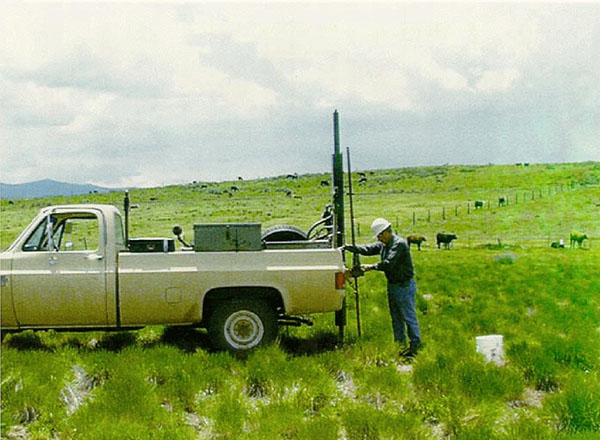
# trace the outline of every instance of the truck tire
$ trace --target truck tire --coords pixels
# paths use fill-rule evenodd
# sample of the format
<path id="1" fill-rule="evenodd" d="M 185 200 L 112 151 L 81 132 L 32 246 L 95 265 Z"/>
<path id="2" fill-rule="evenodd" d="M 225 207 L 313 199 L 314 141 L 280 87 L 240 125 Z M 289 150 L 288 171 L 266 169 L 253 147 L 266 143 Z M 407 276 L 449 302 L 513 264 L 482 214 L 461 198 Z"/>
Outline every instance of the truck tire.
<path id="1" fill-rule="evenodd" d="M 266 301 L 255 299 L 236 299 L 226 302 L 217 303 L 210 316 L 208 324 L 208 333 L 212 343 L 217 349 L 235 352 L 244 352 L 273 342 L 277 335 L 278 328 L 276 311 Z"/>
<path id="2" fill-rule="evenodd" d="M 307 240 L 307 235 L 299 228 L 295 226 L 291 225 L 278 225 L 267 228 L 262 234 L 261 237 L 262 241 L 270 242 L 297 241 L 302 241 Z"/>

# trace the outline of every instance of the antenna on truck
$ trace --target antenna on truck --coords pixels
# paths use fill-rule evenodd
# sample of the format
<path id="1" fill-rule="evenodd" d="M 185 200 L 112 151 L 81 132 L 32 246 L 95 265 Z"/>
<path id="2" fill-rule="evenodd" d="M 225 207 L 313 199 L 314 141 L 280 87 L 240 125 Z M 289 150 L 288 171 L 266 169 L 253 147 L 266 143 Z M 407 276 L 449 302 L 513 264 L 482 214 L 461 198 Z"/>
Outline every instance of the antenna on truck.
<path id="1" fill-rule="evenodd" d="M 130 203 L 129 192 L 127 189 L 125 192 L 124 200 L 124 204 L 125 226 L 125 245 L 128 249 L 129 247 L 129 219 Z"/>

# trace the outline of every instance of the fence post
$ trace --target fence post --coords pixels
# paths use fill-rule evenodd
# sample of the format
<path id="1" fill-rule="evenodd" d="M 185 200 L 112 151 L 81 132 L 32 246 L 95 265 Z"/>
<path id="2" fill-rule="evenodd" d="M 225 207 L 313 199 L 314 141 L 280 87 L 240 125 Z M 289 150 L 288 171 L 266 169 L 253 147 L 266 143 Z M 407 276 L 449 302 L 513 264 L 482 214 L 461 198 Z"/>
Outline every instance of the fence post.
<path id="1" fill-rule="evenodd" d="M 431 214 L 429 209 L 428 211 L 428 222 L 432 221 L 431 220 Z"/>
<path id="2" fill-rule="evenodd" d="M 413 226 L 416 225 L 416 216 L 414 211 L 413 210 L 412 220 Z"/>
<path id="3" fill-rule="evenodd" d="M 467 206 L 467 213 L 470 214 L 470 203 L 468 203 Z"/>
<path id="4" fill-rule="evenodd" d="M 456 205 L 455 208 L 455 216 L 458 216 L 458 205 Z"/>

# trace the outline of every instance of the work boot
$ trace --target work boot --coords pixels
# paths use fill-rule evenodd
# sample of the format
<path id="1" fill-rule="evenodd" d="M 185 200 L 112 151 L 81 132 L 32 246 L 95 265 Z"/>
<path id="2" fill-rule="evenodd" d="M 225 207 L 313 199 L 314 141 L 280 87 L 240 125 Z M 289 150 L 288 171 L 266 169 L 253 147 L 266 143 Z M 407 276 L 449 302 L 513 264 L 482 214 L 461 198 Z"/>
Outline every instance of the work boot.
<path id="1" fill-rule="evenodd" d="M 405 356 L 408 358 L 413 358 L 417 355 L 418 351 L 422 348 L 422 346 L 419 342 L 419 344 L 410 344 L 410 345 L 406 351 L 406 352 Z"/>
<path id="2" fill-rule="evenodd" d="M 399 355 L 402 357 L 407 357 L 411 351 L 411 347 L 405 347 L 404 349 L 400 350 Z"/>

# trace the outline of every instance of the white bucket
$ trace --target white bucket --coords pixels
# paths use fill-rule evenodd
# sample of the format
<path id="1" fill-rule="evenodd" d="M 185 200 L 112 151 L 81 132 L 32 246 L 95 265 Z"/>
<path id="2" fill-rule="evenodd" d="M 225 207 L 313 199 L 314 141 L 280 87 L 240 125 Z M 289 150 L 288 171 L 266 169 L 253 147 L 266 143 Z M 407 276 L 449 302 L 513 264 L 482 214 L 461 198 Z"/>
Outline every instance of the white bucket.
<path id="1" fill-rule="evenodd" d="M 496 363 L 498 365 L 503 365 L 504 361 L 503 340 L 503 335 L 487 335 L 483 336 L 476 336 L 476 352 L 483 354 L 487 361 Z"/>

